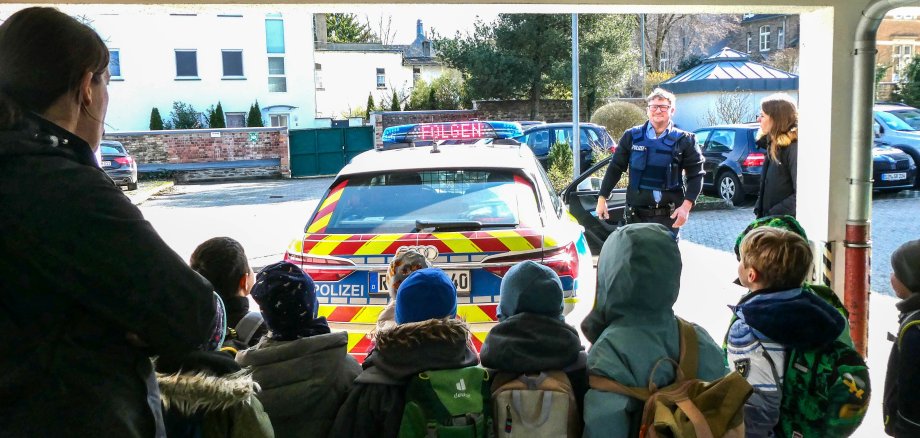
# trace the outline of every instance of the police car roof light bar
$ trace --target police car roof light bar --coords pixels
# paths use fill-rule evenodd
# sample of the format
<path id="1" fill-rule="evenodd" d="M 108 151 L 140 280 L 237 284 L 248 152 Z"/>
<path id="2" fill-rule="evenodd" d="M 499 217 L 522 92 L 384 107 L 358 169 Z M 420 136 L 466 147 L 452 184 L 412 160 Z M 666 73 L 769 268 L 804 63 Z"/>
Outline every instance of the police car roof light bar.
<path id="1" fill-rule="evenodd" d="M 523 136 L 523 131 L 520 125 L 516 122 L 486 121 L 468 121 L 464 122 L 451 122 L 401 125 L 386 128 L 382 135 L 383 143 L 401 143 L 434 142 L 448 140 L 475 140 L 491 138 L 496 139 L 508 139 Z"/>

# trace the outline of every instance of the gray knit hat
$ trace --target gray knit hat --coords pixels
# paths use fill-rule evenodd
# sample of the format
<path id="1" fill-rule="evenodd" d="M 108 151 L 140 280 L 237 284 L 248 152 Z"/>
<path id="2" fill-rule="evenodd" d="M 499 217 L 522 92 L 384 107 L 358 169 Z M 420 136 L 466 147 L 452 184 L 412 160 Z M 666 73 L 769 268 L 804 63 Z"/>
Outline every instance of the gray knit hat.
<path id="1" fill-rule="evenodd" d="M 905 285 L 910 292 L 915 293 L 920 293 L 920 239 L 909 241 L 901 245 L 891 256 L 891 264 L 895 275 L 898 280 Z"/>

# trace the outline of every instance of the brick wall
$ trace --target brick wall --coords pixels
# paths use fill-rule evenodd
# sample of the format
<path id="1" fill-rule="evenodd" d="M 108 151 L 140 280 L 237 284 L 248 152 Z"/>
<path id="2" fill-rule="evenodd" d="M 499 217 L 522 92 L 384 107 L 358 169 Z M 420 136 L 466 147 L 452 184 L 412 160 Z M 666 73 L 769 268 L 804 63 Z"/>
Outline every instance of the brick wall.
<path id="1" fill-rule="evenodd" d="M 280 159 L 280 174 L 286 177 L 290 177 L 290 161 L 287 129 L 282 127 L 271 128 L 237 128 L 126 132 L 106 133 L 104 139 L 121 141 L 139 163 L 196 163 L 223 162 L 243 160 Z"/>
<path id="2" fill-rule="evenodd" d="M 877 64 L 885 65 L 890 67 L 886 72 L 881 81 L 884 82 L 889 82 L 893 81 L 897 66 L 893 59 L 893 49 L 895 45 L 912 47 L 912 55 L 917 55 L 920 51 L 920 19 L 915 18 L 910 20 L 898 19 L 892 19 L 890 16 L 882 21 L 877 32 L 877 45 L 878 53 L 876 57 Z M 890 92 L 878 92 L 878 99 L 884 100 L 890 97 Z"/>
<path id="3" fill-rule="evenodd" d="M 475 101 L 474 106 L 479 112 L 484 120 L 501 120 L 520 121 L 535 120 L 550 123 L 572 121 L 572 100 L 553 100 L 545 99 L 540 101 L 539 110 L 535 117 L 531 117 L 531 105 L 530 101 L 512 100 Z M 582 121 L 586 121 L 590 118 L 590 114 L 586 114 L 583 99 L 580 114 Z"/>

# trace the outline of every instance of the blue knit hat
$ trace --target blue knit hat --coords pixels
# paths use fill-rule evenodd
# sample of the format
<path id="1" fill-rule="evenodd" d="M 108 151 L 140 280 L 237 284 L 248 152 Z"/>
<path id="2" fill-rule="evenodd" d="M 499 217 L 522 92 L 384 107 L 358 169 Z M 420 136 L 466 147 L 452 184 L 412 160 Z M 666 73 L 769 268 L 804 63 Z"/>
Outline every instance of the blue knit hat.
<path id="1" fill-rule="evenodd" d="M 397 324 L 401 324 L 455 316 L 457 311 L 456 289 L 452 281 L 440 268 L 426 268 L 414 272 L 407 277 L 400 286 L 397 292 L 395 310 L 395 317 Z"/>
<path id="2" fill-rule="evenodd" d="M 498 320 L 502 321 L 519 313 L 534 313 L 555 318 L 563 319 L 563 290 L 560 278 L 557 273 L 547 266 L 531 261 L 525 261 L 512 266 L 502 279 L 500 287 L 500 303 L 498 307 Z"/>
<path id="3" fill-rule="evenodd" d="M 291 340 L 323 333 L 330 333 L 325 318 L 317 318 L 319 304 L 315 292 L 315 285 L 311 277 L 300 268 L 292 263 L 283 261 L 264 267 L 257 275 L 251 294 L 255 301 L 259 304 L 262 315 L 271 333 L 272 340 Z"/>

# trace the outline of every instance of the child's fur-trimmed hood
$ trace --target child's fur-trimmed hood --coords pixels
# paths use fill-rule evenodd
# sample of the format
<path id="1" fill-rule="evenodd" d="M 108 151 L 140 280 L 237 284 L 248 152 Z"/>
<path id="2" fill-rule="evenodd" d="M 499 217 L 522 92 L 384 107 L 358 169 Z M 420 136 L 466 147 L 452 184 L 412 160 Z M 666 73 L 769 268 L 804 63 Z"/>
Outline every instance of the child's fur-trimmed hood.
<path id="1" fill-rule="evenodd" d="M 208 372 L 199 372 L 192 374 L 157 374 L 157 379 L 165 409 L 176 409 L 184 415 L 192 415 L 202 409 L 206 411 L 214 411 L 223 410 L 241 404 L 247 404 L 251 402 L 252 398 L 260 389 L 258 385 L 252 378 L 248 370 L 243 370 L 222 376 L 217 376 Z"/>
<path id="2" fill-rule="evenodd" d="M 467 324 L 459 320 L 447 318 L 443 319 L 435 319 L 399 325 L 376 333 L 376 347 L 382 352 L 396 348 L 411 348 L 426 343 L 464 344 L 468 341 L 470 334 Z"/>

